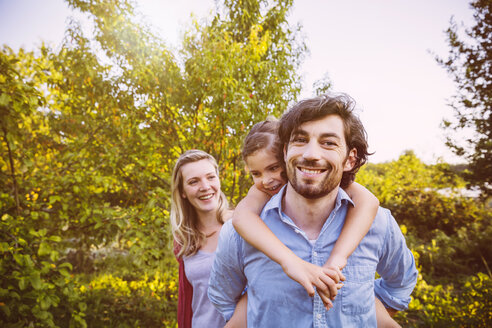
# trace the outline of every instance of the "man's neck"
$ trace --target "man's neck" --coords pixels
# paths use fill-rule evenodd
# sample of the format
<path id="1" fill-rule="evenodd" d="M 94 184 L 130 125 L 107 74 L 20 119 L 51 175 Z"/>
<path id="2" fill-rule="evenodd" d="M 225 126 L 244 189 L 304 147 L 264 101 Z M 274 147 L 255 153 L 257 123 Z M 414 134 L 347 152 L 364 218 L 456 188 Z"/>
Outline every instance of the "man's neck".
<path id="1" fill-rule="evenodd" d="M 304 231 L 310 240 L 316 240 L 326 220 L 331 212 L 334 208 L 339 188 L 338 186 L 327 195 L 317 199 L 308 199 L 297 193 L 289 183 L 286 188 L 286 192 L 282 201 L 282 208 L 284 213 L 289 216 L 298 227 Z"/>

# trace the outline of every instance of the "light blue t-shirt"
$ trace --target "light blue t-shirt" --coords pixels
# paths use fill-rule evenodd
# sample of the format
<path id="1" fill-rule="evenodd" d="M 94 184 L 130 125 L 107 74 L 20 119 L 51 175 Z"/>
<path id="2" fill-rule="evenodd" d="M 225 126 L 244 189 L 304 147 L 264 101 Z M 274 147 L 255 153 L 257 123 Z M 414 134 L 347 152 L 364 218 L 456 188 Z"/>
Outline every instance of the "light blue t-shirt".
<path id="1" fill-rule="evenodd" d="M 211 301 L 227 321 L 231 318 L 237 301 L 247 284 L 248 294 L 247 315 L 248 327 L 376 327 L 375 293 L 387 307 L 399 310 L 406 309 L 410 300 L 410 295 L 416 283 L 418 274 L 412 253 L 407 247 L 398 225 L 388 210 L 380 208 L 373 224 L 368 233 L 348 260 L 347 266 L 343 270 L 346 279 L 329 312 L 325 309 L 318 294 L 311 298 L 302 286 L 288 277 L 279 265 L 247 243 L 237 234 L 230 221 L 225 223 L 221 231 L 216 256 L 211 273 L 208 294 Z M 326 220 L 316 241 L 312 245 L 305 233 L 287 216 L 281 211 L 281 201 L 285 191 L 285 187 L 267 203 L 262 212 L 261 217 L 278 238 L 302 259 L 320 266 L 326 262 L 343 226 L 348 206 L 353 203 L 343 190 L 339 189 L 334 209 Z M 376 271 L 381 275 L 381 279 L 375 280 Z"/>

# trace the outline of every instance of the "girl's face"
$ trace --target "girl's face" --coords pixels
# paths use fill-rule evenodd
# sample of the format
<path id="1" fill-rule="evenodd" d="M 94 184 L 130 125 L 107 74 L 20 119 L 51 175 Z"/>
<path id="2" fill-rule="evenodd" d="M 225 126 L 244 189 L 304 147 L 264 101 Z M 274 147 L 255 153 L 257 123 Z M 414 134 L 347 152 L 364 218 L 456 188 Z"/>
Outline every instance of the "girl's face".
<path id="1" fill-rule="evenodd" d="M 195 208 L 198 213 L 206 213 L 212 211 L 217 210 L 219 204 L 220 192 L 220 182 L 213 164 L 208 159 L 204 159 L 195 162 L 184 164 L 181 169 L 183 188 L 182 197 L 188 199 L 191 205 Z"/>
<path id="2" fill-rule="evenodd" d="M 254 181 L 255 186 L 260 190 L 265 192 L 271 196 L 276 194 L 287 181 L 282 177 L 283 169 L 281 164 L 270 150 L 266 149 L 261 149 L 246 158 L 246 165 Z"/>

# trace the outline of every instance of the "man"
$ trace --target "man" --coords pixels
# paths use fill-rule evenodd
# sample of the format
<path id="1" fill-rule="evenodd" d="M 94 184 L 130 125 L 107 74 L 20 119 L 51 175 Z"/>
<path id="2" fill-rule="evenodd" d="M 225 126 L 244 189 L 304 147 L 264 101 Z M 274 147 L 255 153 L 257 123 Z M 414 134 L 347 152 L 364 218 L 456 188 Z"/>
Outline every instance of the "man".
<path id="1" fill-rule="evenodd" d="M 304 288 L 286 276 L 280 266 L 244 241 L 234 230 L 230 221 L 223 226 L 210 279 L 209 298 L 228 321 L 231 316 L 236 303 L 246 286 L 248 294 L 247 318 L 249 327 L 376 327 L 374 294 L 378 297 L 389 311 L 402 310 L 407 308 L 417 277 L 414 259 L 396 222 L 387 209 L 380 208 L 371 228 L 349 259 L 343 273 L 346 279 L 330 310 L 326 310 L 318 294 L 312 299 L 305 292 Z M 261 214 L 262 219 L 278 238 L 301 258 L 316 265 L 325 263 L 342 229 L 348 207 L 354 204 L 340 186 L 352 182 L 359 167 L 364 164 L 368 156 L 366 134 L 361 122 L 353 113 L 353 102 L 347 95 L 318 97 L 299 102 L 281 117 L 278 134 L 284 150 L 288 184 L 266 204 Z M 382 277 L 374 281 L 376 271 Z"/>

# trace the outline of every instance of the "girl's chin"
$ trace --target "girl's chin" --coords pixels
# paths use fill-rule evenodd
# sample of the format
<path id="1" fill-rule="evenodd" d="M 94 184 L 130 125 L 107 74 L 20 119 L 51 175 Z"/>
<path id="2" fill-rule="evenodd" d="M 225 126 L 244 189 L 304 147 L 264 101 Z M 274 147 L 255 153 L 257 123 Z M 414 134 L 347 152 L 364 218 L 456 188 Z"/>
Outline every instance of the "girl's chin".
<path id="1" fill-rule="evenodd" d="M 278 188 L 274 190 L 264 190 L 266 189 L 262 190 L 268 194 L 268 195 L 273 196 L 277 194 L 280 190 L 282 188 Z"/>

